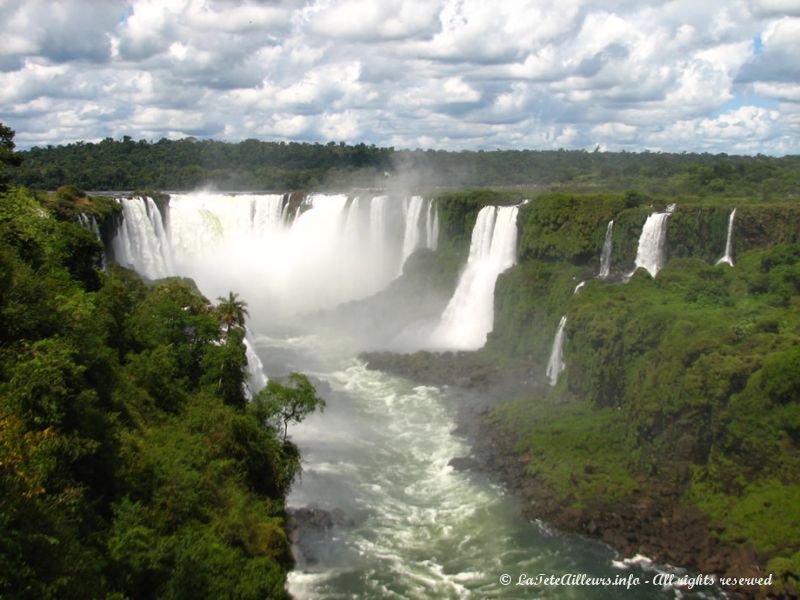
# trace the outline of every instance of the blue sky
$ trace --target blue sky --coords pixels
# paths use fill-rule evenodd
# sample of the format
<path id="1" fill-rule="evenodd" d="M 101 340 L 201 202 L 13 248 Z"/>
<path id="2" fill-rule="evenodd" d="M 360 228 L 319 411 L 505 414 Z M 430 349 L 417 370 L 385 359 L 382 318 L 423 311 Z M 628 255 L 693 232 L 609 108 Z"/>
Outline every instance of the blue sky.
<path id="1" fill-rule="evenodd" d="M 5 24 L 0 43 L 0 121 L 16 129 L 18 147 L 127 136 L 152 140 L 193 136 L 237 141 L 243 139 L 363 142 L 407 148 L 485 149 L 504 148 L 581 148 L 783 154 L 800 152 L 800 7 L 800 0 L 655 1 L 647 0 L 284 0 L 242 2 L 202 0 L 73 1 L 69 0 L 0 0 L 0 20 Z"/>

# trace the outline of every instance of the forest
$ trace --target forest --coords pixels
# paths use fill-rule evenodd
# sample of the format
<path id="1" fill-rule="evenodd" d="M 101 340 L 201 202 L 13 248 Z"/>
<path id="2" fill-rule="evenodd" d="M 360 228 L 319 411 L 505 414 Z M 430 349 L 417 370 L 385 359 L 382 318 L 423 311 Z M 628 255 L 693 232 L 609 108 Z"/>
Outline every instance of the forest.
<path id="1" fill-rule="evenodd" d="M 284 385 L 273 380 L 249 402 L 247 398 L 244 334 L 247 304 L 233 292 L 213 304 L 200 294 L 191 280 L 173 278 L 152 282 L 116 265 L 101 271 L 103 249 L 93 233 L 75 220 L 77 210 L 101 218 L 119 209 L 114 200 L 64 193 L 48 198 L 5 183 L 6 170 L 18 162 L 13 152 L 13 131 L 3 130 L 0 206 L 0 598 L 285 598 L 286 572 L 294 565 L 286 529 L 285 497 L 301 466 L 298 450 L 286 435 L 286 426 L 325 404 L 305 377 L 294 373 Z"/>
<path id="2" fill-rule="evenodd" d="M 395 183 L 420 187 L 507 186 L 568 186 L 612 190 L 636 189 L 670 195 L 684 194 L 720 196 L 756 195 L 800 197 L 800 157 L 743 156 L 682 153 L 644 152 L 640 153 L 569 150 L 539 151 L 534 150 L 454 151 L 382 148 L 366 144 L 274 142 L 251 139 L 236 143 L 186 138 L 177 140 L 137 141 L 127 136 L 120 140 L 107 138 L 99 142 L 78 142 L 60 146 L 36 147 L 19 153 L 23 164 L 13 172 L 12 182 L 36 189 L 51 190 L 70 183 L 87 190 L 186 189 L 208 186 L 223 190 L 297 190 L 387 186 Z"/>

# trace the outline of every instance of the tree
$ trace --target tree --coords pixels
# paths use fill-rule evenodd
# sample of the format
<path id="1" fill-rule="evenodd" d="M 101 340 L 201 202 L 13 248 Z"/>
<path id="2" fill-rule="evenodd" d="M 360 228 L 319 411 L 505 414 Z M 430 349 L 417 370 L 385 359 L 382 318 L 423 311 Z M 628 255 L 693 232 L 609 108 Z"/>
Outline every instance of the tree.
<path id="1" fill-rule="evenodd" d="M 324 410 L 326 403 L 324 399 L 317 397 L 315 389 L 306 376 L 298 373 L 292 373 L 288 379 L 288 385 L 283 385 L 271 380 L 264 389 L 259 392 L 253 401 L 254 409 L 258 418 L 264 422 L 277 422 L 282 431 L 282 439 L 286 442 L 289 423 L 300 423 L 307 416 L 317 409 Z"/>
<path id="2" fill-rule="evenodd" d="M 231 291 L 227 298 L 222 297 L 218 297 L 217 313 L 223 326 L 226 327 L 224 331 L 226 338 L 233 326 L 244 327 L 246 319 L 249 314 L 246 308 L 247 304 L 238 298 L 238 294 Z"/>
<path id="3" fill-rule="evenodd" d="M 7 181 L 6 166 L 17 166 L 21 162 L 19 156 L 14 153 L 15 145 L 13 141 L 15 133 L 12 129 L 0 123 L 0 191 L 4 191 Z"/>

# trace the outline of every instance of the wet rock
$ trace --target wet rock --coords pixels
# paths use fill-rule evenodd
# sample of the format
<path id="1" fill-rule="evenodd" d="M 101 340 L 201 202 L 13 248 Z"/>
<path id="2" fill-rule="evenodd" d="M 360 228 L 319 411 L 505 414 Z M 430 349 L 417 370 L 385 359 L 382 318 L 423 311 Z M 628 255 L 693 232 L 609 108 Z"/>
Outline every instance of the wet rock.
<path id="1" fill-rule="evenodd" d="M 295 508 L 289 508 L 287 512 L 290 537 L 295 549 L 295 557 L 300 568 L 312 568 L 319 563 L 332 564 L 335 557 L 341 557 L 344 551 L 336 541 L 336 533 L 338 529 L 354 527 L 355 522 L 340 509 L 327 510 L 314 506 Z"/>
<path id="2" fill-rule="evenodd" d="M 447 464 L 457 471 L 466 471 L 476 469 L 478 466 L 478 462 L 473 458 L 468 456 L 466 457 L 455 457 L 451 459 Z"/>
<path id="3" fill-rule="evenodd" d="M 287 511 L 289 517 L 288 522 L 290 531 L 294 531 L 304 529 L 311 529 L 326 530 L 335 527 L 342 527 L 347 528 L 352 527 L 356 524 L 340 509 L 334 509 L 330 511 L 313 506 L 308 507 L 290 508 Z"/>

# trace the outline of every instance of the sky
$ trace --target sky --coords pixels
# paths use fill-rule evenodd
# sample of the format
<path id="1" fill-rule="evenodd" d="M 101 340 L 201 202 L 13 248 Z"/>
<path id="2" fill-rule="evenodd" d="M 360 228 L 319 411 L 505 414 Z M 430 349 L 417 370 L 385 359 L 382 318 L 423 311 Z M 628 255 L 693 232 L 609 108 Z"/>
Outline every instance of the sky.
<path id="1" fill-rule="evenodd" d="M 16 130 L 18 148 L 129 136 L 138 139 L 197 137 L 233 141 L 248 139 L 363 143 L 400 148 L 477 149 L 584 149 L 785 155 L 800 151 L 800 0 L 285 0 L 244 2 L 203 0 L 0 0 L 0 121 Z"/>

